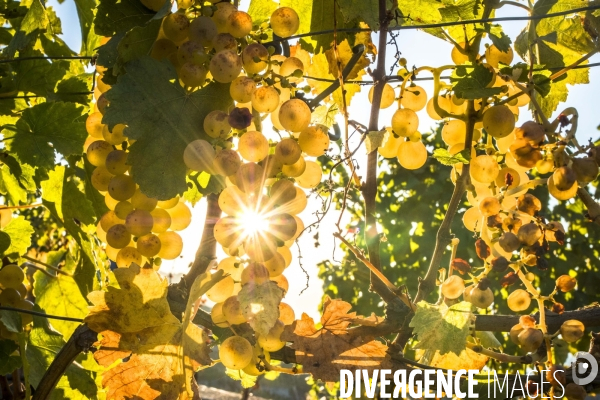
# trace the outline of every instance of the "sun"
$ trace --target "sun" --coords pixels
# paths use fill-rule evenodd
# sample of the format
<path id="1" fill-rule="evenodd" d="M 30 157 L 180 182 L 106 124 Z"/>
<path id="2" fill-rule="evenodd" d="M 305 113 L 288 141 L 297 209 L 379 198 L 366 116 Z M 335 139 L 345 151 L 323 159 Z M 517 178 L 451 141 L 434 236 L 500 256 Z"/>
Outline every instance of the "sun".
<path id="1" fill-rule="evenodd" d="M 247 209 L 242 212 L 238 217 L 239 223 L 245 237 L 249 237 L 254 236 L 261 235 L 265 233 L 269 230 L 269 225 L 268 216 L 260 212 L 251 209 Z"/>

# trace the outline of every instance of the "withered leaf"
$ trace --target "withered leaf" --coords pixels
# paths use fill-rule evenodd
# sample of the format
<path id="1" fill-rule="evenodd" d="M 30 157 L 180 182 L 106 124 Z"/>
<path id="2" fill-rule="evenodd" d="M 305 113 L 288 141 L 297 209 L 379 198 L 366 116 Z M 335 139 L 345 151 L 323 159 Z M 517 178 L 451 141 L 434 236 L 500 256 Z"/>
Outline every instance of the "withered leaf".
<path id="1" fill-rule="evenodd" d="M 190 370 L 195 371 L 202 365 L 209 365 L 211 361 L 207 344 L 207 335 L 200 327 L 190 323 L 185 327 L 170 311 L 166 297 L 167 293 L 167 281 L 152 269 L 143 269 L 133 264 L 130 268 L 120 268 L 114 271 L 119 288 L 109 287 L 107 292 L 100 291 L 92 292 L 88 297 L 93 304 L 85 322 L 101 336 L 94 357 L 99 364 L 107 368 L 103 375 L 102 385 L 107 389 L 107 398 L 114 399 L 142 398 L 147 399 L 189 399 L 190 395 L 186 388 L 186 372 Z M 126 359 L 118 364 L 114 362 Z"/>
<path id="2" fill-rule="evenodd" d="M 297 362 L 303 365 L 304 371 L 325 382 L 339 382 L 340 370 L 345 369 L 353 371 L 357 369 L 365 369 L 371 372 L 375 369 L 391 368 L 391 361 L 384 344 L 372 338 L 364 337 L 352 337 L 348 332 L 349 325 L 356 317 L 356 313 L 349 313 L 352 306 L 346 302 L 327 298 L 325 302 L 320 329 L 316 329 L 314 320 L 304 313 L 301 319 L 286 327 L 281 339 L 292 342 Z"/>

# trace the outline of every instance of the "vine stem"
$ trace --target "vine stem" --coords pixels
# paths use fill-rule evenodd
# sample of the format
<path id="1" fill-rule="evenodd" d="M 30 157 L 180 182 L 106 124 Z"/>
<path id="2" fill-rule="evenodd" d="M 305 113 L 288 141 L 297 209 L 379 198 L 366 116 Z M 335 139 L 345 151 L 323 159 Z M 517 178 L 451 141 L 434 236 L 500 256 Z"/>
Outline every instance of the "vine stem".
<path id="1" fill-rule="evenodd" d="M 367 164 L 366 181 L 361 188 L 364 200 L 365 208 L 365 240 L 367 245 L 369 261 L 373 265 L 374 269 L 381 270 L 380 255 L 380 240 L 377 225 L 376 197 L 377 195 L 377 172 L 378 154 L 376 150 L 368 154 Z M 385 64 L 388 30 L 388 17 L 386 5 L 386 0 L 378 0 L 379 12 L 379 22 L 380 26 L 378 46 L 379 51 L 376 68 L 373 74 L 374 85 L 372 102 L 368 127 L 368 131 L 379 131 L 379 112 L 384 86 L 386 82 Z M 385 292 L 389 292 L 389 289 L 377 275 L 371 271 L 370 280 L 373 290 L 383 298 L 390 293 L 382 295 Z"/>
<path id="2" fill-rule="evenodd" d="M 56 272 L 57 273 L 63 274 L 67 276 L 71 276 L 72 277 L 73 275 L 61 269 L 47 263 L 41 261 L 29 256 L 25 255 L 21 256 L 21 258 L 23 258 L 33 263 L 41 265 Z"/>
<path id="3" fill-rule="evenodd" d="M 594 200 L 586 189 L 582 187 L 577 189 L 577 194 L 586 207 L 588 211 L 588 216 L 591 221 L 595 223 L 600 225 L 600 205 Z"/>
<path id="4" fill-rule="evenodd" d="M 43 207 L 43 204 L 39 203 L 35 204 L 28 205 L 10 206 L 6 206 L 0 207 L 0 210 L 9 210 L 24 209 L 28 209 L 40 207 Z"/>
<path id="5" fill-rule="evenodd" d="M 24 331 L 18 334 L 19 342 L 19 346 L 22 363 L 23 373 L 24 377 L 25 391 L 25 400 L 31 400 L 31 387 L 29 381 L 30 366 L 26 356 L 26 348 L 27 344 Z"/>
<path id="6" fill-rule="evenodd" d="M 334 233 L 333 236 L 337 238 L 344 243 L 355 256 L 375 275 L 394 293 L 396 293 L 402 302 L 408 306 L 411 310 L 415 311 L 415 306 L 410 300 L 407 295 L 403 293 L 399 294 L 399 289 L 378 269 L 364 256 L 362 252 L 349 242 L 342 236 L 338 233 Z"/>
<path id="7" fill-rule="evenodd" d="M 528 364 L 532 364 L 532 359 L 525 356 L 514 356 L 503 353 L 500 353 L 490 350 L 479 345 L 468 342 L 466 342 L 466 347 L 475 352 L 503 362 L 509 363 Z"/>

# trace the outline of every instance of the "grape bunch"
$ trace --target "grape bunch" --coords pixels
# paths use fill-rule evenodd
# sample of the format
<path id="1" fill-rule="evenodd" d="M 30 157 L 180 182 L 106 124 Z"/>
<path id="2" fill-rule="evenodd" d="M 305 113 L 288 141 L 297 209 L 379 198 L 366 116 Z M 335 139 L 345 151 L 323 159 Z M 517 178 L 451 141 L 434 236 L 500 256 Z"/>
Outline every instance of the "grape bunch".
<path id="1" fill-rule="evenodd" d="M 102 109 L 88 115 L 86 126 L 89 136 L 85 153 L 89 163 L 95 167 L 90 178 L 92 186 L 104 195 L 105 203 L 109 210 L 100 219 L 96 228 L 97 235 L 106 245 L 106 253 L 109 259 L 115 262 L 121 268 L 129 267 L 132 263 L 143 265 L 150 260 L 152 265 L 160 265 L 160 259 L 171 260 L 179 256 L 183 247 L 182 237 L 176 232 L 186 228 L 191 223 L 191 212 L 186 204 L 178 197 L 163 201 L 148 197 L 141 191 L 131 175 L 127 149 L 130 144 L 127 137 L 123 135 L 124 125 L 117 125 L 110 131 L 107 125 L 102 123 Z M 96 104 L 100 103 L 100 96 Z"/>
<path id="2" fill-rule="evenodd" d="M 16 308 L 31 311 L 34 305 L 32 302 L 26 299 L 28 290 L 24 283 L 25 277 L 23 269 L 19 266 L 15 264 L 5 264 L 0 270 L 0 306 Z M 18 341 L 17 334 L 8 330 L 4 324 L 0 320 L 0 338 L 11 339 L 9 340 Z M 32 323 L 33 319 L 31 314 L 20 313 L 22 326 L 24 327 Z"/>
<path id="3" fill-rule="evenodd" d="M 307 206 L 307 190 L 315 189 L 322 180 L 322 169 L 316 158 L 323 156 L 330 146 L 328 127 L 319 123 L 304 97 L 311 89 L 303 83 L 303 76 L 311 61 L 310 55 L 298 49 L 292 56 L 279 55 L 273 46 L 266 47 L 263 43 L 274 34 L 285 39 L 299 30 L 299 17 L 292 8 L 281 7 L 274 11 L 268 24 L 255 25 L 249 15 L 229 3 L 221 2 L 198 9 L 185 2 L 178 2 L 179 10 L 164 18 L 158 38 L 152 46 L 151 57 L 160 60 L 166 59 L 174 66 L 182 86 L 191 91 L 201 89 L 212 82 L 227 84 L 234 104 L 229 110 L 215 110 L 207 114 L 195 140 L 188 143 L 181 156 L 190 174 L 202 173 L 222 177 L 226 185 L 217 198 L 224 215 L 214 225 L 214 237 L 228 256 L 217 263 L 216 268 L 225 271 L 225 277 L 207 292 L 208 299 L 215 302 L 210 316 L 216 326 L 225 327 L 247 323 L 237 296 L 244 286 L 273 282 L 286 293 L 289 284 L 283 273 L 293 260 L 290 247 L 304 230 L 304 223 L 298 216 Z M 125 126 L 117 125 L 111 131 L 101 121 L 107 103 L 103 93 L 111 88 L 99 79 L 94 113 L 89 115 L 87 125 L 90 137 L 86 145 L 87 160 L 96 167 L 91 178 L 93 186 L 104 194 L 109 211 L 101 219 L 97 227 L 98 236 L 105 242 L 107 255 L 121 267 L 177 257 L 181 251 L 181 238 L 175 233 L 190 224 L 190 212 L 184 202 L 177 198 L 165 201 L 149 198 L 138 188 L 127 161 L 127 148 L 133 142 L 123 135 Z M 224 365 L 254 375 L 262 374 L 261 361 L 268 360 L 269 352 L 279 350 L 285 343 L 279 340 L 284 327 L 296 319 L 292 308 L 282 301 L 279 305 L 279 318 L 267 336 L 257 334 L 254 340 L 239 336 L 229 337 L 220 346 L 220 358 Z M 156 10 L 162 1 L 143 1 L 146 6 Z M 269 118 L 272 128 L 262 122 Z"/>

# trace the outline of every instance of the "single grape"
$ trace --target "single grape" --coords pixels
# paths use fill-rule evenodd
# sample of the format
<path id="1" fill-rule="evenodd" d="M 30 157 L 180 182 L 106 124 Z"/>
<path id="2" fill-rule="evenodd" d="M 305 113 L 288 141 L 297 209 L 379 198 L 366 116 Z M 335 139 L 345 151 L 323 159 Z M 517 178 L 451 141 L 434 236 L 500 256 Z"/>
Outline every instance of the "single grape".
<path id="1" fill-rule="evenodd" d="M 219 326 L 217 327 L 225 328 L 229 327 L 229 324 L 226 319 L 222 311 L 222 309 L 223 303 L 216 303 L 211 310 L 211 319 L 214 325 Z"/>
<path id="2" fill-rule="evenodd" d="M 216 81 L 222 83 L 230 83 L 237 77 L 238 77 L 242 69 L 242 62 L 237 53 L 231 50 L 223 50 L 213 56 L 210 63 L 209 70 Z"/>
<path id="3" fill-rule="evenodd" d="M 92 185 L 96 190 L 104 192 L 108 190 L 108 185 L 110 180 L 113 176 L 106 168 L 102 167 L 96 167 L 92 173 L 90 180 Z"/>
<path id="4" fill-rule="evenodd" d="M 105 164 L 105 168 L 113 175 L 121 175 L 127 172 L 130 166 L 127 163 L 127 153 L 122 150 L 112 150 L 106 157 Z"/>
<path id="5" fill-rule="evenodd" d="M 180 201 L 177 205 L 167 210 L 171 217 L 171 224 L 170 229 L 176 231 L 180 231 L 188 227 L 191 222 L 192 217 L 191 212 L 186 204 Z"/>
<path id="6" fill-rule="evenodd" d="M 544 339 L 544 335 L 540 330 L 533 328 L 526 328 L 521 332 L 520 332 L 517 338 L 520 346 L 527 352 L 534 352 L 539 348 L 542 343 Z"/>
<path id="7" fill-rule="evenodd" d="M 528 292 L 522 289 L 517 289 L 508 296 L 507 300 L 507 304 L 510 309 L 515 312 L 519 312 L 527 310 L 529 308 L 531 301 L 531 297 Z"/>
<path id="8" fill-rule="evenodd" d="M 184 65 L 187 63 L 198 65 L 202 65 L 208 60 L 208 56 L 206 54 L 204 50 L 204 46 L 198 41 L 194 41 L 190 40 L 185 42 L 178 48 L 177 55 L 177 59 L 180 65 Z"/>
<path id="9" fill-rule="evenodd" d="M 463 279 L 457 275 L 452 275 L 443 282 L 441 286 L 441 291 L 443 296 L 448 299 L 455 299 L 461 296 L 465 290 L 465 287 Z"/>
<path id="10" fill-rule="evenodd" d="M 563 191 L 563 190 L 558 189 L 554 181 L 554 174 L 548 178 L 547 186 L 548 184 L 548 191 L 555 199 L 565 201 L 563 200 L 568 200 L 576 196 L 579 186 L 576 180 L 573 185 L 568 189 Z"/>
<path id="11" fill-rule="evenodd" d="M 224 340 L 219 349 L 219 357 L 222 364 L 227 368 L 237 370 L 243 369 L 249 365 L 252 360 L 253 352 L 252 346 L 248 340 L 239 336 L 233 336 Z"/>
<path id="12" fill-rule="evenodd" d="M 257 345 L 253 347 L 253 357 L 251 362 L 243 369 L 244 373 L 254 376 L 258 376 L 263 374 L 266 372 L 265 368 L 259 368 L 257 367 L 264 363 L 261 357 L 267 362 L 270 362 L 270 356 L 269 352 L 262 350 L 260 346 Z"/>
<path id="13" fill-rule="evenodd" d="M 99 112 L 95 112 L 90 114 L 86 120 L 86 130 L 89 135 L 97 139 L 102 139 L 103 137 L 102 133 L 104 126 L 101 121 L 102 121 L 103 115 Z"/>
<path id="14" fill-rule="evenodd" d="M 212 15 L 212 19 L 216 25 L 218 33 L 228 33 L 228 22 L 229 16 L 233 13 L 237 11 L 236 7 L 229 3 L 225 2 L 221 2 L 216 5 L 217 9 Z"/>
<path id="15" fill-rule="evenodd" d="M 306 161 L 306 165 L 304 173 L 295 179 L 297 183 L 300 187 L 307 189 L 311 189 L 317 186 L 321 182 L 322 176 L 322 171 L 321 166 L 317 163 L 313 161 Z M 290 211 L 285 211 L 294 214 L 298 214 Z"/>
<path id="16" fill-rule="evenodd" d="M 296 220 L 291 214 L 283 213 L 279 213 L 269 218 L 269 227 L 268 232 L 272 235 L 279 241 L 284 242 L 292 239 L 296 232 L 297 228 Z"/>
<path id="17" fill-rule="evenodd" d="M 501 105 L 499 106 L 494 106 L 485 111 L 483 115 L 483 126 L 489 134 L 495 138 L 502 138 L 507 136 L 515 129 L 515 117 L 512 111 L 506 105 Z"/>
<path id="18" fill-rule="evenodd" d="M 233 50 L 237 52 L 238 44 L 237 40 L 233 36 L 228 33 L 220 33 L 213 37 L 212 45 L 216 53 L 220 52 L 224 50 Z"/>
<path id="19" fill-rule="evenodd" d="M 8 264 L 0 269 L 0 288 L 4 289 L 11 288 L 15 290 L 19 288 L 25 278 L 24 272 L 18 265 L 14 264 Z"/>
<path id="20" fill-rule="evenodd" d="M 474 287 L 470 294 L 470 302 L 478 308 L 483 309 L 487 308 L 492 304 L 494 300 L 494 296 L 492 291 L 489 287 L 482 291 L 479 287 Z"/>
<path id="21" fill-rule="evenodd" d="M 244 268 L 241 274 L 241 284 L 244 285 L 251 283 L 255 285 L 259 285 L 269 281 L 270 274 L 268 269 L 263 264 L 259 263 L 251 263 L 245 268 Z"/>
<path id="22" fill-rule="evenodd" d="M 112 145 L 106 141 L 102 140 L 97 140 L 90 144 L 86 151 L 86 155 L 89 162 L 93 165 L 97 167 L 105 167 L 106 159 L 109 153 L 113 151 Z"/>
<path id="23" fill-rule="evenodd" d="M 556 287 L 562 292 L 568 292 L 574 289 L 577 283 L 576 279 L 567 275 L 562 275 L 556 279 Z"/>
<path id="24" fill-rule="evenodd" d="M 179 202 L 179 197 L 175 197 L 173 198 L 168 200 L 162 201 L 158 201 L 157 206 L 164 209 L 170 209 L 176 206 Z"/>
<path id="25" fill-rule="evenodd" d="M 297 177 L 301 176 L 304 172 L 306 168 L 306 160 L 301 155 L 298 160 L 294 164 L 288 165 L 283 165 L 282 170 L 282 171 L 286 176 L 291 177 Z"/>
<path id="26" fill-rule="evenodd" d="M 234 325 L 238 325 L 247 322 L 247 320 L 243 314 L 241 308 L 241 306 L 236 295 L 226 298 L 223 303 L 222 311 L 229 324 Z M 228 281 L 231 282 L 231 289 L 233 292 L 233 278 Z M 227 277 L 223 279 L 227 279 L 232 277 Z"/>
<path id="27" fill-rule="evenodd" d="M 268 237 L 262 237 L 254 235 L 247 238 L 246 239 L 243 245 L 243 247 L 247 255 L 252 261 L 259 262 L 264 262 L 269 260 L 273 258 L 277 252 L 277 246 L 274 240 Z"/>
<path id="28" fill-rule="evenodd" d="M 31 301 L 24 299 L 18 303 L 15 307 L 16 308 L 24 310 L 31 311 L 33 310 L 34 305 Z M 21 317 L 21 322 L 23 327 L 32 323 L 33 321 L 33 316 L 32 314 L 24 313 L 19 313 Z"/>
<path id="29" fill-rule="evenodd" d="M 269 57 L 269 53 L 265 46 L 259 43 L 254 43 L 245 47 L 243 51 L 241 56 L 244 69 L 248 75 L 253 75 L 258 73 L 264 70 L 267 66 L 267 61 Z"/>
<path id="30" fill-rule="evenodd" d="M 410 109 L 416 112 L 424 109 L 427 103 L 427 95 L 426 90 L 419 86 L 410 86 L 404 89 L 402 98 L 400 99 L 400 103 L 404 109 Z"/>
<path id="31" fill-rule="evenodd" d="M 153 224 L 153 220 L 152 215 L 147 210 L 133 210 L 125 219 L 125 225 L 128 231 L 133 235 L 137 237 L 140 237 L 150 233 L 152 230 Z"/>
<path id="32" fill-rule="evenodd" d="M 569 320 L 564 322 L 561 326 L 560 331 L 563 339 L 568 343 L 572 343 L 577 341 L 582 338 L 585 330 L 584 324 L 577 320 Z"/>
<path id="33" fill-rule="evenodd" d="M 236 38 L 242 38 L 249 34 L 252 30 L 252 19 L 249 14 L 243 11 L 233 11 L 229 16 L 227 20 L 227 26 L 226 28 L 229 33 Z"/>
<path id="34" fill-rule="evenodd" d="M 250 193 L 254 192 L 258 190 L 263 186 L 265 178 L 264 173 L 264 169 L 260 165 L 253 163 L 247 163 L 241 165 L 237 172 L 235 176 L 238 188 L 245 193 Z"/>
<path id="35" fill-rule="evenodd" d="M 397 155 L 399 163 L 405 168 L 411 170 L 417 169 L 422 167 L 426 163 L 428 155 L 425 147 L 423 143 L 419 141 L 414 142 L 409 140 L 400 143 Z"/>
<path id="36" fill-rule="evenodd" d="M 499 173 L 500 169 L 496 160 L 493 156 L 487 155 L 480 155 L 471 160 L 471 165 L 470 172 L 471 178 L 478 182 L 483 183 L 490 183 L 494 181 L 497 177 Z"/>
<path id="37" fill-rule="evenodd" d="M 381 99 L 380 109 L 385 109 L 389 107 L 395 103 L 396 97 L 395 91 L 392 86 L 386 83 L 384 86 Z M 372 103 L 373 99 L 374 90 L 374 86 L 372 86 L 369 92 L 368 97 L 370 102 Z"/>
<path id="38" fill-rule="evenodd" d="M 525 245 L 530 246 L 534 245 L 542 236 L 542 232 L 538 226 L 532 222 L 527 224 L 522 225 L 518 230 L 517 235 L 521 243 Z"/>
<path id="39" fill-rule="evenodd" d="M 291 306 L 286 303 L 282 302 L 281 302 L 279 306 L 280 315 L 279 320 L 285 325 L 291 325 L 295 320 L 295 313 Z"/>
<path id="40" fill-rule="evenodd" d="M 161 241 L 158 236 L 151 233 L 145 235 L 138 238 L 136 245 L 137 249 L 141 255 L 149 258 L 154 257 L 158 255 L 161 249 Z"/>
<path id="41" fill-rule="evenodd" d="M 152 216 L 153 220 L 153 224 L 152 233 L 161 233 L 165 232 L 170 228 L 171 224 L 171 217 L 169 213 L 164 209 L 158 207 L 150 212 Z"/>
<path id="42" fill-rule="evenodd" d="M 108 126 L 109 125 L 105 125 L 103 129 L 103 136 L 104 140 L 110 144 L 115 146 L 120 145 L 127 139 L 124 135 L 123 132 L 126 126 L 122 124 L 117 124 L 110 132 Z"/>
<path id="43" fill-rule="evenodd" d="M 280 7 L 273 12 L 270 19 L 270 23 L 274 33 L 278 36 L 285 38 L 290 36 L 297 32 L 299 28 L 300 24 L 299 17 L 295 10 L 291 8 L 287 7 Z"/>
<path id="44" fill-rule="evenodd" d="M 385 158 L 392 158 L 397 157 L 399 147 L 403 140 L 395 136 L 391 130 L 392 129 L 388 129 L 382 147 L 381 145 L 378 149 L 379 154 Z"/>
<path id="45" fill-rule="evenodd" d="M 107 231 L 106 238 L 107 243 L 112 247 L 116 249 L 121 249 L 127 246 L 131 241 L 131 235 L 123 223 L 114 225 Z"/>
<path id="46" fill-rule="evenodd" d="M 214 301 L 216 303 L 220 303 L 226 300 L 232 295 L 233 291 L 233 286 L 236 284 L 231 276 L 226 276 L 218 282 L 206 292 L 206 296 L 210 301 Z"/>
<path id="47" fill-rule="evenodd" d="M 525 328 L 520 324 L 516 324 L 510 329 L 509 336 L 510 338 L 513 343 L 517 345 L 521 345 L 520 344 L 518 340 L 518 336 Z"/>
<path id="48" fill-rule="evenodd" d="M 106 233 L 113 225 L 122 223 L 126 222 L 122 219 L 118 218 L 118 217 L 114 211 L 108 211 L 101 217 L 100 222 L 101 227 Z"/>
<path id="49" fill-rule="evenodd" d="M 279 70 L 279 74 L 287 78 L 289 82 L 297 82 L 301 80 L 305 70 L 305 67 L 302 61 L 298 58 L 293 56 L 285 59 L 282 63 Z"/>
<path id="50" fill-rule="evenodd" d="M 482 215 L 485 217 L 496 215 L 501 211 L 501 205 L 498 199 L 490 196 L 490 197 L 483 198 L 479 204 L 479 209 Z"/>
<path id="51" fill-rule="evenodd" d="M 576 179 L 581 185 L 585 185 L 595 180 L 598 175 L 600 171 L 599 167 L 594 157 L 586 157 L 584 158 L 576 158 L 572 160 L 572 169 L 576 175 Z"/>
<path id="52" fill-rule="evenodd" d="M 577 176 L 573 170 L 574 169 L 564 166 L 559 168 L 554 171 L 553 176 L 553 182 L 557 189 L 561 191 L 565 191 L 569 189 L 574 185 L 577 180 Z"/>
<path id="53" fill-rule="evenodd" d="M 216 155 L 214 149 L 210 143 L 201 139 L 197 139 L 188 144 L 184 151 L 183 158 L 184 162 L 189 169 L 196 171 L 202 171 L 211 172 L 214 159 Z"/>
<path id="54" fill-rule="evenodd" d="M 229 116 L 228 114 L 222 111 L 218 110 L 214 110 L 208 114 L 205 118 L 203 122 L 203 128 L 207 135 L 213 138 L 227 138 L 231 131 L 231 127 L 228 120 Z"/>
<path id="55" fill-rule="evenodd" d="M 265 262 L 264 265 L 268 271 L 270 277 L 276 277 L 282 274 L 286 267 L 285 260 L 281 254 L 277 253 L 272 259 Z"/>
<path id="56" fill-rule="evenodd" d="M 394 132 L 397 136 L 407 137 L 411 135 L 417 131 L 419 123 L 419 119 L 415 111 L 405 108 L 403 109 L 398 109 L 392 117 L 391 125 Z"/>
<path id="57" fill-rule="evenodd" d="M 280 254 L 284 257 L 286 268 L 291 264 L 292 259 L 292 255 L 290 249 L 287 247 L 283 246 L 278 248 L 277 251 Z"/>
<path id="58" fill-rule="evenodd" d="M 213 229 L 215 240 L 225 248 L 237 247 L 241 246 L 241 242 L 244 238 L 244 232 L 239 220 L 233 217 L 223 217 L 217 221 Z"/>
<path id="59" fill-rule="evenodd" d="M 291 99 L 282 104 L 279 111 L 279 123 L 287 130 L 293 132 L 302 132 L 308 128 L 311 121 L 311 113 L 310 109 L 306 103 L 299 99 Z"/>
<path id="60" fill-rule="evenodd" d="M 183 248 L 183 241 L 181 237 L 178 233 L 172 231 L 168 231 L 157 234 L 160 241 L 161 245 L 158 255 L 161 259 L 168 260 L 173 260 L 180 256 Z"/>
<path id="61" fill-rule="evenodd" d="M 239 154 L 235 151 L 230 149 L 224 149 L 217 153 L 213 163 L 214 170 L 219 174 L 225 176 L 229 176 L 234 175 L 242 164 Z"/>
<path id="62" fill-rule="evenodd" d="M 238 143 L 238 153 L 246 160 L 252 162 L 258 162 L 264 159 L 269 154 L 269 142 L 263 134 L 257 131 L 248 131 L 241 136 Z"/>
<path id="63" fill-rule="evenodd" d="M 134 209 L 133 205 L 128 201 L 120 201 L 115 205 L 114 209 L 114 212 L 116 216 L 120 219 L 125 220 L 126 218 Z"/>
<path id="64" fill-rule="evenodd" d="M 295 199 L 297 194 L 294 183 L 286 179 L 280 179 L 273 184 L 270 189 L 270 198 L 273 204 L 278 206 L 282 206 L 288 203 L 291 203 Z"/>
<path id="65" fill-rule="evenodd" d="M 119 268 L 127 268 L 134 264 L 141 266 L 142 264 L 142 256 L 136 248 L 127 246 L 121 249 L 117 254 L 116 259 L 116 263 Z"/>
<path id="66" fill-rule="evenodd" d="M 281 340 L 281 336 L 285 327 L 284 323 L 277 319 L 276 323 L 266 336 L 258 335 L 258 341 L 259 345 L 265 350 L 271 352 L 277 351 L 285 346 L 285 342 Z"/>
<path id="67" fill-rule="evenodd" d="M 252 97 L 252 93 L 256 90 L 256 82 L 252 79 L 248 77 L 244 76 L 239 76 L 232 81 L 230 85 L 230 94 L 233 99 L 237 102 L 244 103 L 250 102 Z"/>
<path id="68" fill-rule="evenodd" d="M 565 386 L 564 395 L 568 400 L 584 400 L 589 397 L 585 388 L 572 382 Z"/>
<path id="69" fill-rule="evenodd" d="M 252 107 L 257 111 L 261 113 L 270 113 L 274 111 L 279 106 L 280 100 L 279 94 L 276 89 L 270 86 L 263 86 L 256 89 L 252 94 L 252 100 L 251 98 Z"/>
<path id="70" fill-rule="evenodd" d="M 240 261 L 240 259 L 236 257 L 228 257 L 221 260 L 218 265 L 218 270 L 223 270 L 225 274 L 229 274 L 233 279 L 235 281 L 240 281 L 242 272 L 244 268 Z"/>
<path id="71" fill-rule="evenodd" d="M 301 132 L 298 138 L 298 143 L 303 152 L 312 157 L 318 157 L 324 154 L 328 149 L 330 144 L 330 140 L 327 134 L 327 131 L 320 126 L 310 126 Z"/>
<path id="72" fill-rule="evenodd" d="M 499 238 L 499 244 L 502 249 L 507 252 L 511 253 L 519 249 L 521 244 L 518 238 L 514 233 L 510 232 L 506 232 Z"/>
<path id="73" fill-rule="evenodd" d="M 156 198 L 151 198 L 142 193 L 139 188 L 138 188 L 132 197 L 130 201 L 135 209 L 140 209 L 145 210 L 150 212 L 156 208 L 158 202 Z"/>
<path id="74" fill-rule="evenodd" d="M 533 121 L 527 121 L 520 127 L 514 129 L 514 137 L 518 139 L 526 139 L 532 146 L 537 147 L 543 143 L 545 139 L 545 131 L 543 126 Z"/>
<path id="75" fill-rule="evenodd" d="M 217 33 L 217 26 L 211 18 L 204 16 L 199 16 L 194 19 L 189 26 L 189 37 L 191 41 L 197 42 L 203 46 L 208 47 L 212 45 L 212 40 L 216 37 Z"/>
<path id="76" fill-rule="evenodd" d="M 454 46 L 451 53 L 451 57 L 454 63 L 458 65 L 464 64 L 465 62 L 469 61 L 469 57 L 468 55 L 461 52 L 461 48 L 464 52 L 465 46 L 465 42 L 463 42 L 459 43 L 460 49 L 456 46 Z"/>
<path id="77" fill-rule="evenodd" d="M 509 47 L 507 52 L 499 50 L 496 46 L 492 44 L 492 45 L 487 48 L 485 52 L 486 58 L 486 62 L 495 68 L 499 68 L 499 64 L 501 63 L 505 65 L 509 65 L 513 62 L 514 54 L 513 49 Z"/>
<path id="78" fill-rule="evenodd" d="M 11 307 L 15 307 L 19 304 L 22 299 L 21 294 L 16 289 L 10 288 L 5 288 L 0 291 L 0 305 Z"/>
<path id="79" fill-rule="evenodd" d="M 134 194 L 136 189 L 136 185 L 132 178 L 128 175 L 118 175 L 111 178 L 108 187 L 108 192 L 112 198 L 121 201 L 130 199 Z"/>
<path id="80" fill-rule="evenodd" d="M 278 143 L 275 148 L 275 156 L 281 161 L 283 165 L 292 165 L 296 163 L 301 158 L 302 150 L 299 145 L 294 139 L 290 138 L 285 138 Z"/>
<path id="81" fill-rule="evenodd" d="M 207 77 L 208 71 L 204 66 L 189 62 L 182 65 L 179 70 L 179 77 L 183 85 L 193 87 L 203 86 L 206 81 Z"/>

